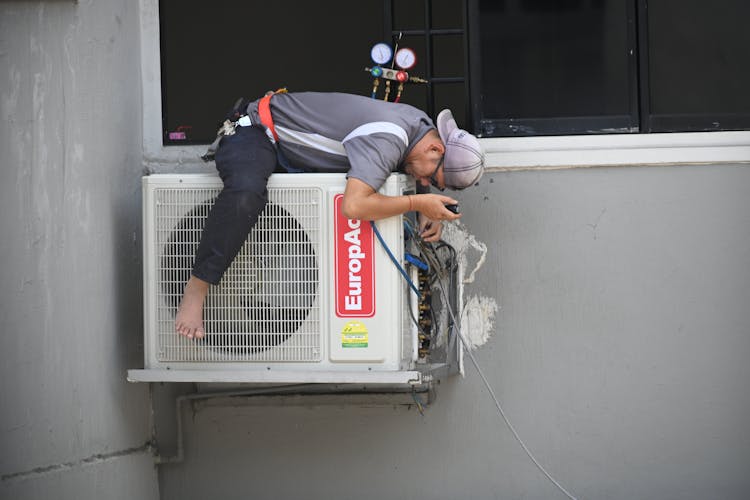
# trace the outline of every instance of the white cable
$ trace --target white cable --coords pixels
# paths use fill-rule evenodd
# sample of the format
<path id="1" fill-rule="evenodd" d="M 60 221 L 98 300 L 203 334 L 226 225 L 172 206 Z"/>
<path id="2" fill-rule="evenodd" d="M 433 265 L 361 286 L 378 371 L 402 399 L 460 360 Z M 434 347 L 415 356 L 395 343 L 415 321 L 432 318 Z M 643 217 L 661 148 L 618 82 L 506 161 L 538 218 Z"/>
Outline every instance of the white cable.
<path id="1" fill-rule="evenodd" d="M 446 292 L 440 279 L 439 278 L 438 282 L 447 309 L 452 319 L 457 334 L 464 348 L 491 396 L 500 414 L 515 438 L 527 455 L 541 472 L 563 493 L 571 500 L 578 500 L 574 496 L 569 493 L 559 482 L 555 480 L 535 458 L 522 440 L 507 417 L 489 382 L 480 367 L 474 355 L 468 342 L 463 335 L 461 331 L 460 326 L 456 319 Z"/>

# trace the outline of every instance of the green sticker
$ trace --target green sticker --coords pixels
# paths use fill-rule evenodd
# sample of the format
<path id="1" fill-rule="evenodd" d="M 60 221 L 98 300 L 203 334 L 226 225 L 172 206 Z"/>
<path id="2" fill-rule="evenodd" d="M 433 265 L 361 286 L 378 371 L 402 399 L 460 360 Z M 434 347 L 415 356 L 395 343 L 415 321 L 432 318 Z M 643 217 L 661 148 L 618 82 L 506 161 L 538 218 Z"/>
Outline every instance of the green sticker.
<path id="1" fill-rule="evenodd" d="M 368 331 L 364 324 L 358 321 L 348 321 L 345 325 L 341 332 L 342 338 L 342 348 L 364 348 L 368 347 Z"/>

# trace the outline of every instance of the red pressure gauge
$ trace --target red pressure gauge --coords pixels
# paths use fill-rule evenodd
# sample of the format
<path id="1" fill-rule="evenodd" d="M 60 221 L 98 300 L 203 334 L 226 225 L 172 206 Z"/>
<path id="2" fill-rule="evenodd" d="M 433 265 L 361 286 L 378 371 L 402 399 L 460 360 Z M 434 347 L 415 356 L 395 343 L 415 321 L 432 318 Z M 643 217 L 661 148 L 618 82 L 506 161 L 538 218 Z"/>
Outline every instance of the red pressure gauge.
<path id="1" fill-rule="evenodd" d="M 408 48 L 401 48 L 396 52 L 394 60 L 396 65 L 403 70 L 407 70 L 413 67 L 416 63 L 416 54 L 412 49 Z"/>

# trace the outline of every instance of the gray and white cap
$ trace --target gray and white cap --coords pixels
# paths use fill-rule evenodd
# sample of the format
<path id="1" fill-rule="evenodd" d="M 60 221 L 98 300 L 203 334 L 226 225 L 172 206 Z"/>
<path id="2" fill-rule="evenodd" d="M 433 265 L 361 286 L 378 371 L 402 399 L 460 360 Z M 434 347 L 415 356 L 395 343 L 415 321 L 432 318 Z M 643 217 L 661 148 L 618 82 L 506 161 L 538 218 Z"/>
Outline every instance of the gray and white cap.
<path id="1" fill-rule="evenodd" d="M 445 145 L 444 168 L 444 178 L 446 186 L 450 189 L 459 190 L 471 186 L 480 179 L 484 171 L 484 153 L 476 137 L 464 130 L 459 128 L 450 110 L 446 109 L 439 113 L 436 120 L 438 132 Z"/>

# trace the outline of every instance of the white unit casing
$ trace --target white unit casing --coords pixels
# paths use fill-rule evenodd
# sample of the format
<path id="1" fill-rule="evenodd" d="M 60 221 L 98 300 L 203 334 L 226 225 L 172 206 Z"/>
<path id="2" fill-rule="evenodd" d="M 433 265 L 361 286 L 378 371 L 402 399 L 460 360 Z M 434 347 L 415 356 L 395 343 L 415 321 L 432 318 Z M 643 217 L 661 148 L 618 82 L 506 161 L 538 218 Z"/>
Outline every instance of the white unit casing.
<path id="1" fill-rule="evenodd" d="M 189 340 L 175 333 L 174 319 L 184 285 L 189 276 L 205 219 L 223 184 L 215 174 L 161 174 L 143 177 L 145 369 L 128 371 L 130 381 L 405 384 L 422 382 L 420 372 L 416 368 L 416 330 L 408 315 L 407 285 L 367 221 L 347 220 L 339 212 L 346 180 L 344 174 L 272 174 L 268 184 L 268 204 L 232 265 L 217 286 L 211 286 L 204 310 L 205 340 Z M 403 264 L 404 236 L 402 215 L 377 222 L 377 229 L 397 261 Z M 414 189 L 406 176 L 393 173 L 380 191 L 385 195 L 398 195 Z"/>

